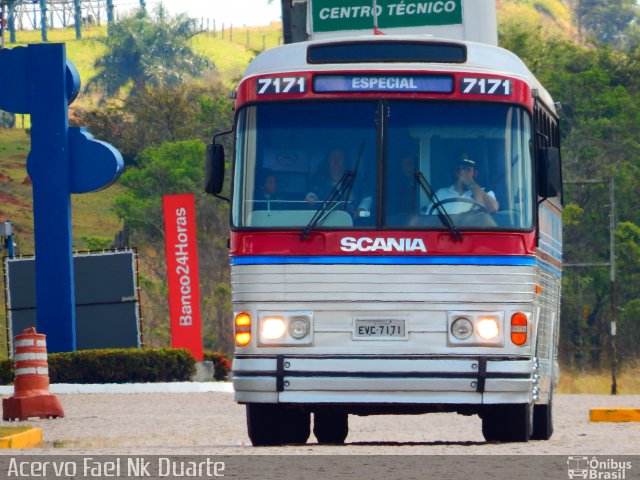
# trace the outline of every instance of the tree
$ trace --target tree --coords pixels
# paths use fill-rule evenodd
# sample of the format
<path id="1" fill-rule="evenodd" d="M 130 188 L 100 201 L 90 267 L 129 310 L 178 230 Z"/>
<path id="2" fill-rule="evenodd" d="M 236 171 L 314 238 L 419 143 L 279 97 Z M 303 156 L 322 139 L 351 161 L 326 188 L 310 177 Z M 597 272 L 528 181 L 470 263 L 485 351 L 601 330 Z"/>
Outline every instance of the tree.
<path id="1" fill-rule="evenodd" d="M 640 47 L 624 52 L 607 45 L 584 47 L 569 41 L 546 37 L 543 29 L 533 29 L 517 25 L 505 25 L 500 34 L 501 45 L 519 55 L 529 66 L 556 100 L 562 103 L 561 119 L 563 172 L 564 180 L 607 179 L 614 178 L 616 183 L 617 250 L 617 302 L 620 308 L 618 331 L 620 361 L 637 358 L 640 329 L 637 325 L 637 314 L 640 310 L 640 298 L 637 287 L 639 279 L 640 211 L 635 200 L 640 189 L 640 100 Z M 560 351 L 564 362 L 575 359 L 579 367 L 602 367 L 607 358 L 610 339 L 611 301 L 609 268 L 603 267 L 566 268 L 563 273 Z M 566 185 L 564 193 L 564 247 L 563 258 L 565 262 L 607 262 L 609 258 L 609 192 L 606 184 L 589 185 Z M 576 348 L 585 348 L 584 355 L 570 353 Z M 599 0 L 593 4 L 611 4 Z"/>
<path id="2" fill-rule="evenodd" d="M 579 30 L 585 29 L 598 40 L 602 42 L 611 44 L 620 43 L 621 36 L 630 25 L 636 16 L 636 4 L 635 0 L 579 0 L 576 10 L 576 15 L 578 22 Z"/>
<path id="3" fill-rule="evenodd" d="M 198 243 L 202 305 L 203 332 L 206 343 L 204 348 L 219 349 L 229 352 L 232 348 L 230 291 L 228 285 L 230 280 L 226 240 L 228 236 L 228 207 L 226 203 L 214 201 L 202 191 L 202 176 L 205 144 L 196 140 L 167 142 L 157 147 L 149 147 L 139 155 L 138 166 L 127 169 L 119 181 L 126 189 L 115 201 L 115 211 L 131 229 L 134 244 L 144 247 L 145 256 L 142 265 L 145 283 L 142 306 L 145 310 L 145 337 L 153 345 L 164 345 L 168 336 L 168 314 L 166 276 L 163 251 L 164 239 L 162 197 L 167 194 L 182 193 L 195 193 L 198 228 Z"/>
<path id="4" fill-rule="evenodd" d="M 198 33 L 195 22 L 183 14 L 175 17 L 168 17 L 161 4 L 155 11 L 153 18 L 143 9 L 139 9 L 135 14 L 111 25 L 108 37 L 95 39 L 106 46 L 107 52 L 95 61 L 95 67 L 100 71 L 89 83 L 88 88 L 101 87 L 106 96 L 114 96 L 122 88 L 133 82 L 133 94 L 144 92 L 149 84 L 155 87 L 179 85 L 186 77 L 200 75 L 211 66 L 207 59 L 193 52 L 187 41 Z"/>
<path id="5" fill-rule="evenodd" d="M 158 146 L 163 143 L 197 138 L 203 141 L 210 138 L 212 132 L 228 130 L 233 120 L 232 102 L 228 97 L 226 88 L 217 77 L 210 76 L 197 83 L 193 82 L 172 86 L 150 87 L 137 95 L 131 96 L 122 101 L 113 100 L 101 107 L 89 110 L 78 107 L 73 108 L 70 120 L 73 125 L 86 125 L 94 135 L 112 144 L 121 151 L 127 164 L 135 163 L 137 155 L 149 146 Z"/>

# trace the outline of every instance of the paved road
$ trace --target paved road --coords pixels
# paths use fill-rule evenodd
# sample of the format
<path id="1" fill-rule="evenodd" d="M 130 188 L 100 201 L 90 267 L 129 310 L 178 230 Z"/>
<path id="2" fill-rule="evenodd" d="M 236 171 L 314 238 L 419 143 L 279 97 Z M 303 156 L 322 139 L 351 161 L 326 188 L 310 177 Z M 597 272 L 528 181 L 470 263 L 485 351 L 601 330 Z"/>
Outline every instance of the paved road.
<path id="1" fill-rule="evenodd" d="M 640 454 L 640 423 L 589 423 L 588 412 L 592 407 L 615 406 L 640 408 L 640 396 L 557 395 L 554 400 L 555 433 L 551 440 L 514 444 L 486 444 L 482 437 L 480 420 L 477 416 L 467 417 L 447 413 L 412 416 L 392 416 L 350 417 L 350 432 L 345 446 L 318 446 L 312 434 L 307 446 L 252 448 L 246 433 L 244 407 L 234 403 L 232 393 L 201 393 L 72 394 L 58 394 L 65 410 L 66 418 L 53 420 L 34 420 L 27 423 L 42 428 L 45 443 L 41 453 L 134 454 L 200 454 L 215 455 L 280 454 L 361 455 L 487 455 L 627 455 Z"/>

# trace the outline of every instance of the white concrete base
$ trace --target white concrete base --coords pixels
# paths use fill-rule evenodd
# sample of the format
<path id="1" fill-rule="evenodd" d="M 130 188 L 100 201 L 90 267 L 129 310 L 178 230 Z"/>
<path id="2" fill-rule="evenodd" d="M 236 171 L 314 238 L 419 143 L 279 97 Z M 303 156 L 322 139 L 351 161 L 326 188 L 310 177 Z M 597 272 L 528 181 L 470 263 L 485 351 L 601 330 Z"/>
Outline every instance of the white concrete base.
<path id="1" fill-rule="evenodd" d="M 214 381 L 214 361 L 203 361 L 201 362 L 196 362 L 196 371 L 191 380 L 194 382 L 205 382 Z"/>
<path id="2" fill-rule="evenodd" d="M 171 382 L 167 383 L 141 383 L 119 384 L 54 384 L 50 385 L 50 390 L 52 394 L 92 393 L 189 393 L 210 392 L 233 393 L 233 386 L 231 382 Z M 0 395 L 12 396 L 14 392 L 14 386 L 0 386 Z"/>

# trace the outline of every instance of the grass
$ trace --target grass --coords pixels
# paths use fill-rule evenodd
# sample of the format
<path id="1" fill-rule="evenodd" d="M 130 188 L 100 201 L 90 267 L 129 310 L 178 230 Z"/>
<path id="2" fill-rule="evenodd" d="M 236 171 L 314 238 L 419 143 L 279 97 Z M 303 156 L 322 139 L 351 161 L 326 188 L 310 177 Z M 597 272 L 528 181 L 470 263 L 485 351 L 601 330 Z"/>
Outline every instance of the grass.
<path id="1" fill-rule="evenodd" d="M 611 371 L 599 372 L 580 372 L 576 370 L 566 369 L 561 372 L 558 388 L 558 393 L 583 394 L 611 394 Z M 624 395 L 636 395 L 640 394 L 640 365 L 626 367 L 619 371 L 617 377 L 617 393 Z"/>
<path id="2" fill-rule="evenodd" d="M 282 38 L 281 23 L 275 22 L 265 27 L 246 27 L 238 29 L 233 28 L 233 34 L 231 37 L 228 31 L 223 40 L 231 42 L 242 46 L 249 50 L 256 52 L 260 52 L 277 46 L 282 44 Z M 221 32 L 217 32 L 216 36 L 221 35 Z"/>
<path id="3" fill-rule="evenodd" d="M 264 27 L 229 28 L 228 25 L 223 35 L 220 30 L 202 33 L 190 40 L 194 49 L 205 56 L 213 62 L 224 80 L 230 85 L 238 79 L 257 52 L 279 45 L 282 41 L 281 26 L 278 22 Z M 96 59 L 105 51 L 104 45 L 95 39 L 107 36 L 106 25 L 83 28 L 81 41 L 76 39 L 75 28 L 71 27 L 59 29 L 48 30 L 47 38 L 49 43 L 65 43 L 68 58 L 72 61 L 78 70 L 84 85 L 97 74 L 94 64 Z M 8 47 L 22 46 L 32 43 L 42 43 L 40 30 L 32 31 L 16 31 L 16 44 L 7 44 Z"/>
<path id="4" fill-rule="evenodd" d="M 0 179 L 4 178 L 7 183 L 0 183 L 0 221 L 9 220 L 14 222 L 15 236 L 21 254 L 30 254 L 34 252 L 33 235 L 32 191 L 31 184 L 24 184 L 27 176 L 26 160 L 30 147 L 30 139 L 21 128 L 20 129 L 0 130 Z M 116 184 L 98 192 L 72 196 L 73 248 L 79 250 L 87 248 L 82 237 L 110 237 L 121 228 L 120 222 L 111 209 L 114 198 L 122 191 L 122 187 Z"/>
<path id="5" fill-rule="evenodd" d="M 16 254 L 34 254 L 33 214 L 32 201 L 32 186 L 24 181 L 27 176 L 26 160 L 30 147 L 30 139 L 23 129 L 0 129 L 0 221 L 11 220 L 14 224 L 14 237 L 17 244 Z M 89 248 L 89 242 L 98 240 L 109 245 L 115 234 L 121 227 L 121 222 L 112 210 L 113 200 L 124 188 L 116 184 L 108 188 L 97 192 L 71 196 L 72 206 L 73 250 L 85 250 Z M 0 327 L 0 358 L 6 356 L 6 330 Z M 5 317 L 4 278 L 0 282 L 0 316 Z"/>
<path id="6" fill-rule="evenodd" d="M 97 73 L 93 65 L 96 59 L 105 51 L 105 47 L 94 39 L 106 36 L 106 26 L 97 26 L 83 30 L 81 40 L 76 40 L 74 27 L 58 29 L 48 30 L 47 38 L 49 43 L 66 43 L 67 57 L 71 60 L 78 70 L 81 78 L 84 84 Z M 19 46 L 23 46 L 30 43 L 42 43 L 40 30 L 32 31 L 16 31 L 16 38 L 17 43 L 14 45 L 6 43 L 8 47 Z"/>
<path id="7" fill-rule="evenodd" d="M 231 34 L 229 29 L 225 30 L 224 38 L 221 31 L 201 33 L 191 40 L 191 44 L 194 50 L 210 59 L 215 65 L 224 82 L 230 87 L 234 87 L 251 60 L 261 51 L 280 45 L 282 41 L 281 26 L 278 22 L 265 27 L 250 27 L 238 29 L 234 28 Z"/>
<path id="8" fill-rule="evenodd" d="M 30 140 L 23 130 L 14 129 L 10 130 L 0 130 L 0 176 L 3 180 L 0 184 L 0 221 L 10 220 L 14 222 L 15 235 L 20 243 L 19 247 L 22 251 L 33 252 L 33 219 L 31 186 L 24 183 L 27 176 L 26 167 L 26 161 L 30 146 Z"/>
<path id="9" fill-rule="evenodd" d="M 213 62 L 222 79 L 230 88 L 236 84 L 254 55 L 243 46 L 225 41 L 218 37 L 214 37 L 209 33 L 202 33 L 191 39 L 191 44 L 193 49 Z"/>

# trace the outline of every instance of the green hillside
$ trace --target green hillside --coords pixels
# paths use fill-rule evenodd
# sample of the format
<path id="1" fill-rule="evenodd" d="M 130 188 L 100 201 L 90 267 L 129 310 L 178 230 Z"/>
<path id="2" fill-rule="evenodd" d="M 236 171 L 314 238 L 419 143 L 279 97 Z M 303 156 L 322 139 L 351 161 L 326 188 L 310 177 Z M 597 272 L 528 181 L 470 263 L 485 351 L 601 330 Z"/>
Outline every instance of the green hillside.
<path id="1" fill-rule="evenodd" d="M 24 129 L 0 130 L 0 221 L 13 220 L 16 234 L 17 254 L 32 254 L 34 250 L 31 188 L 26 171 L 26 160 L 29 149 L 29 136 Z M 226 30 L 223 37 L 221 31 L 202 33 L 190 40 L 194 50 L 204 55 L 213 62 L 223 82 L 231 88 L 254 56 L 264 48 L 270 48 L 281 43 L 280 24 L 273 24 L 266 27 Z M 122 226 L 112 208 L 113 200 L 124 188 L 116 184 L 102 192 L 73 196 L 73 244 L 75 249 L 81 250 L 109 245 L 114 235 Z M 541 25 L 546 29 L 565 35 L 573 35 L 575 31 L 570 12 L 565 3 L 559 0 L 498 0 L 500 24 L 511 23 L 523 23 L 529 25 Z M 104 51 L 104 46 L 95 39 L 106 36 L 106 26 L 83 29 L 83 40 L 76 40 L 74 28 L 52 30 L 48 32 L 49 42 L 66 42 L 68 58 L 77 66 L 84 86 L 97 73 L 93 66 L 95 61 Z M 18 45 L 40 42 L 40 31 L 18 31 L 17 36 Z M 97 104 L 97 99 L 82 93 L 73 105 L 90 106 Z M 4 355 L 5 331 L 0 327 L 0 357 Z M 19 116 L 16 123 L 20 127 L 29 127 L 28 116 Z M 0 311 L 4 311 L 4 295 L 0 295 Z"/>
<path id="2" fill-rule="evenodd" d="M 514 22 L 524 24 L 530 26 L 541 26 L 553 34 L 557 34 L 574 39 L 577 35 L 577 29 L 574 20 L 573 14 L 569 6 L 570 1 L 564 0 L 497 0 L 498 10 L 498 21 L 501 26 L 508 22 Z"/>
<path id="3" fill-rule="evenodd" d="M 220 75 L 228 81 L 238 78 L 254 56 L 256 52 L 276 46 L 281 42 L 281 26 L 278 22 L 264 27 L 252 27 L 241 29 L 226 30 L 223 38 L 221 32 L 208 32 L 197 35 L 192 41 L 193 48 L 207 57 L 214 63 Z M 106 36 L 106 26 L 95 26 L 82 30 L 82 40 L 76 40 L 74 27 L 62 29 L 49 30 L 47 36 L 50 43 L 58 42 L 66 44 L 67 55 L 77 68 L 84 84 L 97 73 L 93 66 L 96 59 L 105 51 L 104 46 L 95 39 Z M 13 45 L 7 43 L 8 47 L 25 45 L 29 43 L 41 43 L 41 31 L 17 31 L 16 36 L 17 43 Z"/>
<path id="4" fill-rule="evenodd" d="M 10 220 L 14 223 L 16 254 L 29 255 L 34 253 L 32 198 L 31 185 L 25 168 L 30 145 L 28 130 L 18 129 L 0 129 L 0 221 Z M 280 24 L 275 24 L 265 27 L 234 30 L 232 39 L 228 29 L 223 40 L 221 34 L 203 33 L 191 40 L 194 49 L 208 58 L 215 64 L 218 72 L 230 89 L 263 44 L 268 48 L 275 46 L 280 42 Z M 111 245 L 114 235 L 123 227 L 112 208 L 114 198 L 122 192 L 122 188 L 117 184 L 109 188 L 95 193 L 72 196 L 73 247 L 78 251 Z M 74 28 L 50 30 L 47 37 L 50 42 L 65 42 L 67 50 L 67 55 L 79 71 L 83 86 L 96 72 L 92 64 L 104 50 L 104 46 L 94 39 L 106 35 L 106 26 L 83 30 L 83 40 L 76 40 Z M 40 31 L 18 31 L 16 46 L 40 42 Z M 82 92 L 73 105 L 92 105 L 97 101 Z M 4 328 L 0 328 L 0 357 L 6 355 L 6 336 Z M 30 127 L 28 115 L 17 117 L 17 126 Z M 0 312 L 5 312 L 4 295 L 0 293 Z M 0 286 L 4 290 L 4 281 Z"/>
<path id="5" fill-rule="evenodd" d="M 11 220 L 15 224 L 17 249 L 20 254 L 33 254 L 33 224 L 31 188 L 26 171 L 26 160 L 30 147 L 30 139 L 25 130 L 19 128 L 12 130 L 0 130 L 0 221 Z M 263 44 L 268 48 L 277 45 L 280 40 L 280 24 L 265 27 L 234 30 L 232 40 L 227 28 L 224 39 L 219 34 L 205 33 L 196 36 L 192 41 L 194 49 L 206 56 L 215 64 L 218 72 L 230 88 Z M 121 227 L 111 208 L 113 199 L 120 191 L 119 185 L 96 193 L 73 196 L 74 249 L 82 250 L 98 243 L 108 243 Z M 100 54 L 104 52 L 104 46 L 96 38 L 106 35 L 106 26 L 85 29 L 81 40 L 76 40 L 74 28 L 50 30 L 47 35 L 50 42 L 65 42 L 67 49 L 67 55 L 77 68 L 84 84 L 96 74 L 93 64 Z M 17 31 L 17 46 L 40 42 L 40 31 Z M 94 99 L 82 93 L 73 105 L 94 104 Z M 18 116 L 16 125 L 21 126 L 23 122 L 22 116 Z M 25 127 L 29 127 L 28 116 L 24 116 Z"/>

